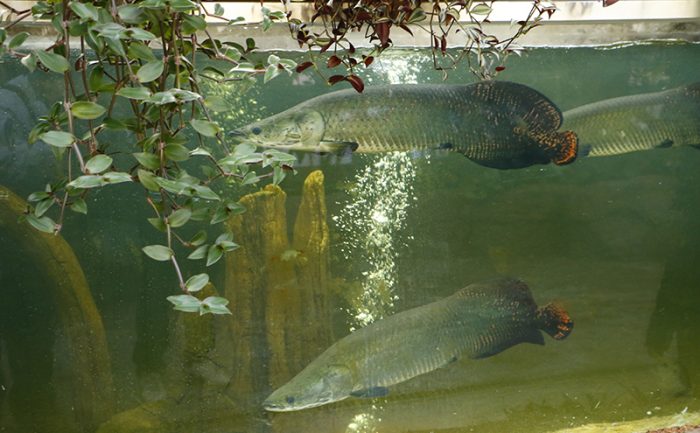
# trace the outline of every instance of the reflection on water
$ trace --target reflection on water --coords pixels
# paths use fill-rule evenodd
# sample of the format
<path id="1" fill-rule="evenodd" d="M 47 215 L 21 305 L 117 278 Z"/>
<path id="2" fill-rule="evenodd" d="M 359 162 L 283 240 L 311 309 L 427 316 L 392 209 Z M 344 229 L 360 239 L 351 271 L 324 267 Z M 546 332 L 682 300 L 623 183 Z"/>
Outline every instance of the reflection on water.
<path id="1" fill-rule="evenodd" d="M 459 155 L 384 154 L 338 158 L 301 154 L 299 174 L 284 181 L 285 195 L 271 191 L 236 229 L 244 248 L 212 271 L 215 289 L 232 299 L 233 316 L 201 319 L 170 311 L 164 297 L 172 293 L 170 269 L 146 262 L 138 247 L 160 239 L 145 221 L 146 210 L 132 206 L 132 190 L 116 188 L 92 196 L 89 215 L 74 216 L 63 233 L 73 250 L 103 322 L 111 367 L 77 368 L 72 358 L 97 340 L 70 346 L 70 335 L 90 334 L 82 321 L 61 311 L 78 311 L 61 305 L 49 294 L 58 280 L 34 263 L 29 238 L 14 226 L 16 218 L 0 218 L 0 289 L 0 432 L 95 432 L 98 426 L 80 422 L 74 402 L 90 408 L 114 392 L 114 405 L 103 418 L 99 433 L 258 432 L 263 433 L 424 432 L 536 433 L 571 429 L 588 423 L 650 419 L 700 411 L 699 285 L 700 152 L 688 146 L 580 160 L 568 167 L 545 166 L 506 172 L 479 167 Z M 259 404 L 336 340 L 378 318 L 444 297 L 472 282 L 493 278 L 502 272 L 529 282 L 537 302 L 559 299 L 576 322 L 576 329 L 565 342 L 543 346 L 521 345 L 485 360 L 465 360 L 392 387 L 387 398 L 351 398 L 321 407 L 289 413 L 267 414 Z M 615 50 L 545 48 L 511 60 L 502 78 L 523 83 L 544 93 L 564 111 L 607 98 L 661 91 L 696 82 L 700 63 L 700 45 L 629 46 Z M 26 74 L 15 61 L 0 67 L 0 182 L 24 198 L 52 179 L 53 157 L 42 143 L 29 147 L 25 140 L 35 116 L 43 113 L 59 89 L 48 75 Z M 217 115 L 229 130 L 329 91 L 312 73 L 302 79 L 281 77 L 264 86 L 216 87 L 217 95 L 237 108 Z M 440 81 L 425 53 L 409 51 L 390 54 L 365 72 L 370 83 Z M 96 396 L 82 391 L 78 378 L 95 378 L 111 372 L 115 380 Z M 301 197 L 307 175 L 317 167 L 324 171 L 311 196 Z M 473 82 L 467 74 L 453 73 L 449 83 Z M 238 197 L 255 191 L 250 187 L 225 192 Z M 296 227 L 297 212 L 311 223 Z"/>

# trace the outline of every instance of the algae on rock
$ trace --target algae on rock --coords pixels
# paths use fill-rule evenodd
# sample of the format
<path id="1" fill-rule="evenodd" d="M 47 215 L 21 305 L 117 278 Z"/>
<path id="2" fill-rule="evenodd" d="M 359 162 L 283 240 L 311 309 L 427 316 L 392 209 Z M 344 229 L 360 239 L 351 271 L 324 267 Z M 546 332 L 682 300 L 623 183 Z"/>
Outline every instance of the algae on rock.
<path id="1" fill-rule="evenodd" d="M 82 269 L 72 249 L 62 237 L 40 232 L 25 224 L 18 224 L 17 220 L 28 207 L 27 203 L 5 187 L 0 186 L 0 227 L 15 245 L 12 250 L 19 249 L 34 263 L 50 286 L 45 287 L 46 295 L 56 312 L 58 327 L 55 332 L 67 345 L 65 352 L 70 359 L 63 361 L 60 374 L 66 374 L 70 379 L 70 393 L 60 403 L 72 409 L 74 424 L 84 431 L 91 431 L 112 413 L 114 404 L 112 394 L 113 388 L 110 361 L 102 318 L 96 307 Z M 53 349 L 43 348 L 48 351 Z"/>
<path id="2" fill-rule="evenodd" d="M 293 241 L 290 245 L 287 234 L 286 195 L 280 188 L 271 185 L 256 193 L 245 196 L 240 202 L 246 207 L 246 212 L 231 219 L 229 225 L 241 249 L 227 256 L 226 295 L 232 306 L 232 337 L 236 343 L 231 391 L 237 395 L 253 395 L 268 392 L 270 388 L 281 385 L 331 343 L 329 295 L 329 239 L 322 172 L 316 171 L 308 176 L 304 184 L 301 202 L 294 227 Z"/>

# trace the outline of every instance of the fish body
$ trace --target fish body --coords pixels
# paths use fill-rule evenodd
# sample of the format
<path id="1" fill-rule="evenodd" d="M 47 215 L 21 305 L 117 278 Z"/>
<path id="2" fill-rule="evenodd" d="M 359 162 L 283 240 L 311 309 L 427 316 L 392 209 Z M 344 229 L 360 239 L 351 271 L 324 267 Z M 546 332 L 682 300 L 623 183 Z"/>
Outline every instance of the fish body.
<path id="1" fill-rule="evenodd" d="M 461 153 L 481 165 L 498 168 L 517 168 L 546 163 L 566 164 L 575 160 L 577 148 L 576 136 L 571 132 L 556 132 L 562 121 L 561 113 L 555 105 L 539 92 L 520 84 L 496 81 L 487 81 L 469 85 L 423 84 L 392 85 L 369 87 L 361 94 L 350 89 L 333 92 L 310 99 L 283 112 L 236 130 L 232 134 L 240 140 L 271 148 L 316 152 L 341 152 L 349 150 L 368 153 L 422 149 L 450 149 Z"/>
<path id="2" fill-rule="evenodd" d="M 582 155 L 586 154 L 592 157 L 617 155 L 637 151 L 665 147 L 693 145 L 700 145 L 700 82 L 666 91 L 619 97 L 592 103 L 569 110 L 564 113 L 564 127 L 575 131 L 578 137 Z"/>
<path id="3" fill-rule="evenodd" d="M 477 359 L 491 356 L 520 343 L 544 344 L 542 329 L 556 339 L 566 338 L 574 324 L 563 310 L 551 304 L 538 309 L 526 283 L 512 279 L 500 279 L 483 283 L 472 284 L 444 299 L 387 317 L 358 330 L 333 344 L 289 382 L 271 394 L 262 405 L 269 411 L 294 411 L 339 401 L 351 396 L 378 396 L 386 394 L 388 387 L 442 367 L 462 357 Z"/>

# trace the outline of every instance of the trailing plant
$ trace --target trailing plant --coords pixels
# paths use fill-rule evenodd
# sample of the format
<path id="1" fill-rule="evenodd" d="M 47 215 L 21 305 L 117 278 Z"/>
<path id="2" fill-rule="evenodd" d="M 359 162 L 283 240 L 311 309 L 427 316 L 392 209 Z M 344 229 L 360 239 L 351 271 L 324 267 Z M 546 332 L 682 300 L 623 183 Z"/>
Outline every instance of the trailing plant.
<path id="1" fill-rule="evenodd" d="M 446 75 L 448 70 L 453 69 L 466 59 L 469 70 L 481 79 L 490 79 L 505 69 L 505 60 L 511 54 L 520 54 L 522 47 L 517 44 L 518 39 L 540 24 L 545 16 L 551 17 L 556 9 L 551 2 L 540 0 L 530 0 L 531 6 L 527 16 L 512 24 L 511 35 L 500 39 L 487 28 L 495 0 L 361 0 L 339 1 L 313 0 L 314 12 L 310 23 L 305 23 L 293 16 L 288 7 L 289 2 L 283 2 L 291 34 L 309 52 L 310 60 L 299 65 L 296 71 L 301 71 L 312 66 L 319 70 L 315 52 L 323 53 L 329 50 L 332 54 L 325 62 L 328 69 L 344 66 L 346 73 L 333 75 L 328 78 L 328 83 L 349 82 L 358 92 L 364 89 L 363 81 L 355 72 L 356 68 L 362 65 L 368 68 L 377 54 L 392 46 L 391 35 L 398 30 L 406 32 L 412 36 L 415 29 L 427 33 L 431 42 L 431 53 L 435 70 L 441 70 Z M 361 32 L 367 40 L 373 43 L 373 49 L 368 53 L 359 53 L 350 40 L 351 32 Z M 448 38 L 450 34 L 462 35 L 463 44 L 448 51 Z M 314 27 L 309 24 L 320 24 Z"/>
<path id="2" fill-rule="evenodd" d="M 48 144 L 65 167 L 64 176 L 28 197 L 32 207 L 26 212 L 26 221 L 40 231 L 57 234 L 61 231 L 68 211 L 88 213 L 87 197 L 93 190 L 121 183 L 139 183 L 143 198 L 154 214 L 147 222 L 163 233 L 163 244 L 144 246 L 143 252 L 153 260 L 171 262 L 182 294 L 168 298 L 177 310 L 204 313 L 228 314 L 227 299 L 213 296 L 202 300 L 192 295 L 210 282 L 206 272 L 189 276 L 182 274 L 182 259 L 203 260 L 207 267 L 217 263 L 225 253 L 239 247 L 221 224 L 230 216 L 246 210 L 225 192 L 227 183 L 254 184 L 268 177 L 277 185 L 293 168 L 295 157 L 275 150 L 258 151 L 253 145 L 242 144 L 232 148 L 227 144 L 222 129 L 211 117 L 210 111 L 222 108 L 220 98 L 203 96 L 201 83 L 204 75 L 225 76 L 243 79 L 260 73 L 271 79 L 271 70 L 291 72 L 296 65 L 293 61 L 268 55 L 268 65 L 254 65 L 248 60 L 256 44 L 251 38 L 243 44 L 222 42 L 209 36 L 205 17 L 209 12 L 202 2 L 186 0 L 142 0 L 118 5 L 113 1 L 82 2 L 66 1 L 39 2 L 29 11 L 14 11 L 20 19 L 32 16 L 50 21 L 57 33 L 56 41 L 47 49 L 23 49 L 28 33 L 18 33 L 8 39 L 5 28 L 0 35 L 4 51 L 17 58 L 31 71 L 41 69 L 61 76 L 64 90 L 63 100 L 55 103 L 30 133 L 29 142 L 40 140 Z M 192 224 L 218 226 L 220 234 L 209 240 L 206 227 L 190 237 L 183 235 Z M 117 145 L 111 134 L 126 138 L 127 145 Z M 222 15 L 221 7 L 216 4 L 211 14 Z"/>
<path id="3" fill-rule="evenodd" d="M 392 46 L 391 36 L 396 29 L 411 33 L 414 28 L 429 32 L 435 69 L 446 71 L 466 58 L 470 69 L 480 77 L 489 78 L 501 71 L 507 55 L 521 51 L 515 41 L 539 24 L 545 14 L 551 15 L 555 8 L 541 0 L 533 0 L 528 18 L 514 24 L 512 36 L 501 40 L 484 30 L 494 2 L 467 0 L 363 0 L 341 1 L 313 0 L 314 14 L 309 24 L 290 14 L 288 0 L 282 2 L 282 11 L 273 11 L 261 4 L 264 30 L 285 19 L 294 39 L 308 50 L 309 60 L 298 65 L 290 59 L 256 53 L 256 42 L 250 37 L 240 44 L 212 38 L 206 18 L 232 25 L 243 19 L 225 19 L 223 6 L 197 0 L 147 0 L 115 1 L 50 0 L 37 2 L 30 10 L 17 10 L 0 1 L 9 12 L 0 31 L 0 55 L 14 55 L 29 71 L 42 70 L 60 77 L 64 94 L 30 132 L 29 142 L 44 141 L 64 166 L 63 176 L 30 195 L 25 220 L 39 231 L 57 234 L 62 230 L 67 212 L 88 213 L 88 196 L 94 190 L 124 183 L 136 183 L 153 214 L 147 221 L 164 236 L 161 244 L 144 246 L 143 253 L 154 260 L 171 262 L 181 294 L 168 297 L 178 311 L 227 314 L 226 299 L 214 296 L 203 299 L 193 296 L 209 282 L 208 272 L 185 276 L 181 265 L 184 258 L 203 261 L 206 268 L 218 262 L 224 254 L 239 247 L 222 223 L 230 216 L 246 211 L 232 194 L 230 186 L 255 184 L 265 179 L 279 184 L 293 168 L 295 157 L 275 150 L 260 150 L 248 143 L 229 146 L 221 126 L 212 119 L 212 112 L 227 108 L 221 97 L 203 93 L 203 79 L 217 82 L 252 79 L 261 74 L 265 83 L 282 73 L 300 72 L 312 66 L 331 84 L 346 82 L 361 92 L 365 85 L 355 69 L 360 65 L 370 67 L 375 56 Z M 10 34 L 13 25 L 32 17 L 49 21 L 57 33 L 54 43 L 46 49 L 26 49 L 27 32 Z M 359 53 L 348 38 L 353 31 L 361 31 L 374 48 Z M 464 35 L 465 44 L 458 50 L 448 50 L 447 36 L 453 31 Z M 320 66 L 344 68 L 345 72 L 325 76 Z M 209 226 L 218 228 L 212 240 Z M 201 230 L 188 237 L 196 224 Z"/>

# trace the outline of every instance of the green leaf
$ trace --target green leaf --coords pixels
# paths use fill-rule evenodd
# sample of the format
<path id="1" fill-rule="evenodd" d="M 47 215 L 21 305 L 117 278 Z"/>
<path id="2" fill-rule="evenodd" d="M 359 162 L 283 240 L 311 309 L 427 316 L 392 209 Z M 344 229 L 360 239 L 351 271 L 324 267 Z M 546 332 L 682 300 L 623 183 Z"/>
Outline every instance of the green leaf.
<path id="1" fill-rule="evenodd" d="M 223 248 L 222 248 L 217 245 L 212 245 L 209 249 L 207 255 L 207 257 L 206 266 L 210 266 L 214 264 L 220 260 L 223 255 Z"/>
<path id="2" fill-rule="evenodd" d="M 202 231 L 197 232 L 190 241 L 190 244 L 194 246 L 199 246 L 203 244 L 206 240 L 207 238 L 207 234 L 204 230 L 200 230 Z"/>
<path id="3" fill-rule="evenodd" d="M 67 184 L 67 187 L 81 189 L 86 189 L 104 186 L 105 182 L 102 176 L 92 175 L 84 175 L 79 177 Z"/>
<path id="4" fill-rule="evenodd" d="M 174 254 L 172 250 L 166 246 L 160 245 L 150 245 L 141 249 L 146 255 L 155 260 L 160 261 L 169 261 Z"/>
<path id="5" fill-rule="evenodd" d="M 186 312 L 199 312 L 200 310 L 201 301 L 195 297 L 191 295 L 187 295 L 183 294 L 183 295 L 172 296 L 168 296 L 166 299 L 174 305 L 174 310 Z"/>
<path id="6" fill-rule="evenodd" d="M 194 33 L 197 31 L 201 31 L 205 30 L 207 26 L 205 21 L 203 17 L 196 15 L 183 15 L 183 33 L 185 35 Z"/>
<path id="7" fill-rule="evenodd" d="M 186 12 L 197 9 L 197 4 L 189 0 L 169 0 L 168 2 L 171 8 L 179 12 Z"/>
<path id="8" fill-rule="evenodd" d="M 142 60 L 147 61 L 153 61 L 158 60 L 154 53 L 152 49 L 141 42 L 135 42 L 130 43 L 128 50 L 129 56 Z"/>
<path id="9" fill-rule="evenodd" d="M 106 108 L 96 103 L 87 101 L 78 101 L 73 103 L 71 107 L 71 111 L 75 117 L 88 120 L 98 118 L 106 112 Z"/>
<path id="10" fill-rule="evenodd" d="M 85 200 L 84 200 L 80 198 L 74 201 L 70 206 L 71 210 L 78 213 L 87 214 L 88 209 Z"/>
<path id="11" fill-rule="evenodd" d="M 273 183 L 274 185 L 278 185 L 283 181 L 286 176 L 286 173 L 284 169 L 280 166 L 275 166 L 273 169 Z"/>
<path id="12" fill-rule="evenodd" d="M 161 218 L 153 217 L 155 218 L 147 218 L 147 220 L 153 227 L 162 232 L 166 232 L 167 228 L 167 227 Z"/>
<path id="13" fill-rule="evenodd" d="M 158 156 L 154 154 L 150 153 L 134 153 L 133 155 L 139 163 L 144 167 L 153 170 L 157 170 L 160 166 L 160 160 Z"/>
<path id="14" fill-rule="evenodd" d="M 191 260 L 196 260 L 206 258 L 209 245 L 204 245 L 200 246 L 196 249 L 190 254 L 189 254 L 187 258 Z"/>
<path id="15" fill-rule="evenodd" d="M 190 156 L 212 156 L 210 152 L 207 150 L 201 147 L 198 147 L 190 151 Z"/>
<path id="16" fill-rule="evenodd" d="M 70 66 L 68 62 L 65 57 L 61 56 L 57 54 L 48 52 L 41 50 L 37 50 L 33 52 L 38 58 L 41 63 L 47 68 L 52 71 L 58 73 L 62 73 L 67 72 Z"/>
<path id="17" fill-rule="evenodd" d="M 120 89 L 117 93 L 117 95 L 127 98 L 137 100 L 143 100 L 147 99 L 151 96 L 151 92 L 148 88 L 141 86 L 136 87 L 124 87 Z"/>
<path id="18" fill-rule="evenodd" d="M 175 228 L 180 227 L 186 224 L 189 220 L 192 214 L 191 210 L 187 208 L 182 208 L 175 211 L 168 216 L 168 222 L 171 227 Z"/>
<path id="19" fill-rule="evenodd" d="M 22 32 L 15 35 L 9 40 L 8 45 L 8 49 L 13 50 L 19 47 L 26 41 L 29 36 L 29 32 Z"/>
<path id="20" fill-rule="evenodd" d="M 28 202 L 37 202 L 45 199 L 50 197 L 50 193 L 42 191 L 38 191 L 30 194 L 27 199 Z"/>
<path id="21" fill-rule="evenodd" d="M 470 13 L 476 15 L 488 15 L 491 11 L 492 10 L 490 6 L 489 6 L 484 3 L 481 3 L 476 5 L 471 9 Z"/>
<path id="22" fill-rule="evenodd" d="M 26 218 L 29 224 L 33 226 L 37 230 L 47 233 L 54 233 L 56 225 L 54 221 L 50 218 L 45 216 L 39 218 L 29 213 Z"/>
<path id="23" fill-rule="evenodd" d="M 205 286 L 209 283 L 209 275 L 205 273 L 201 273 L 191 277 L 186 281 L 185 286 L 189 292 L 196 292 L 201 290 Z"/>
<path id="24" fill-rule="evenodd" d="M 190 123 L 195 130 L 200 134 L 209 137 L 215 137 L 218 132 L 220 132 L 220 128 L 217 123 L 204 120 L 196 119 L 192 119 Z"/>
<path id="25" fill-rule="evenodd" d="M 40 217 L 46 213 L 50 207 L 54 204 L 54 200 L 50 198 L 47 198 L 37 203 L 36 208 L 35 206 L 34 214 L 36 217 Z"/>
<path id="26" fill-rule="evenodd" d="M 72 1 L 70 4 L 70 9 L 77 15 L 81 18 L 87 20 L 98 21 L 99 17 L 97 9 L 93 4 L 89 3 L 83 3 Z"/>
<path id="27" fill-rule="evenodd" d="M 137 174 L 139 181 L 146 189 L 156 192 L 160 190 L 160 187 L 156 181 L 155 182 L 156 177 L 154 174 L 146 170 L 138 169 Z"/>
<path id="28" fill-rule="evenodd" d="M 201 302 L 200 311 L 200 315 L 208 313 L 215 314 L 232 314 L 227 307 L 229 303 L 228 299 L 221 297 L 215 296 L 211 296 L 206 298 Z"/>
<path id="29" fill-rule="evenodd" d="M 140 28 L 135 27 L 129 29 L 127 33 L 135 40 L 144 41 L 150 41 L 156 38 L 156 35 L 150 32 Z"/>
<path id="30" fill-rule="evenodd" d="M 93 174 L 98 174 L 110 167 L 113 161 L 112 158 L 106 155 L 97 155 L 87 161 L 86 166 L 88 173 Z"/>
<path id="31" fill-rule="evenodd" d="M 162 61 L 157 60 L 149 62 L 144 65 L 137 71 L 136 75 L 141 83 L 146 83 L 152 81 L 161 76 L 163 72 L 164 66 Z"/>
<path id="32" fill-rule="evenodd" d="M 104 182 L 111 184 L 115 184 L 127 182 L 132 182 L 133 180 L 129 173 L 121 172 L 108 172 L 103 175 Z"/>
<path id="33" fill-rule="evenodd" d="M 41 140 L 50 145 L 61 148 L 70 147 L 75 141 L 75 137 L 71 134 L 66 132 L 60 131 L 49 131 L 38 136 Z"/>
<path id="34" fill-rule="evenodd" d="M 174 95 L 170 92 L 157 92 L 147 99 L 146 102 L 152 103 L 156 105 L 164 105 L 169 103 L 173 103 L 178 102 Z"/>
<path id="35" fill-rule="evenodd" d="M 225 99 L 221 97 L 217 96 L 209 96 L 204 100 L 204 104 L 210 109 L 217 112 L 223 112 L 231 110 L 231 105 L 227 103 Z"/>
<path id="36" fill-rule="evenodd" d="M 25 66 L 30 72 L 32 72 L 36 69 L 37 63 L 37 59 L 35 55 L 34 54 L 30 54 L 21 58 L 20 61 L 24 67 Z"/>
<path id="37" fill-rule="evenodd" d="M 214 9 L 214 14 L 219 16 L 223 16 L 225 11 L 221 4 L 217 3 L 216 2 Z"/>
<path id="38" fill-rule="evenodd" d="M 118 14 L 122 21 L 128 24 L 139 24 L 143 22 L 147 19 L 141 8 L 130 4 L 126 4 L 118 7 Z"/>
<path id="39" fill-rule="evenodd" d="M 165 156 L 174 161 L 184 161 L 189 159 L 189 150 L 185 146 L 178 144 L 168 144 L 164 149 Z"/>
<path id="40" fill-rule="evenodd" d="M 280 74 L 280 70 L 276 64 L 272 65 L 269 65 L 266 69 L 264 76 L 264 83 L 266 83 L 278 76 Z"/>
<path id="41" fill-rule="evenodd" d="M 195 192 L 194 194 L 198 197 L 207 200 L 212 200 L 217 201 L 221 198 L 213 191 L 208 187 L 201 185 L 195 185 L 191 188 L 193 188 Z"/>

